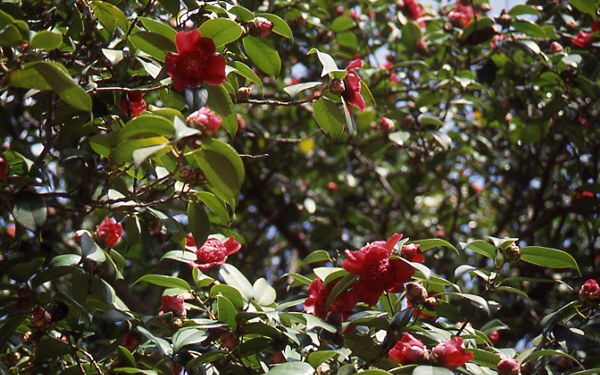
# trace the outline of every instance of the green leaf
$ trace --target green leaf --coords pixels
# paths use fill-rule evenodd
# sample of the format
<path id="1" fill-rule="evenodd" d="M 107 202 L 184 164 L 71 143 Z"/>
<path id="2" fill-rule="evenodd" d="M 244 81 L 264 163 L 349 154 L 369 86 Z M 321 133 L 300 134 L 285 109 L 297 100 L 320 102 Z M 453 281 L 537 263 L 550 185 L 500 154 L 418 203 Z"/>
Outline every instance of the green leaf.
<path id="1" fill-rule="evenodd" d="M 323 281 L 324 282 L 331 274 L 335 274 L 339 272 L 346 272 L 343 268 L 337 267 L 320 267 L 313 269 L 313 271 L 317 277 Z"/>
<path id="2" fill-rule="evenodd" d="M 218 320 L 227 324 L 232 328 L 236 328 L 236 322 L 235 317 L 237 313 L 235 307 L 231 301 L 225 297 L 221 296 L 217 296 Z"/>
<path id="3" fill-rule="evenodd" d="M 119 368 L 114 368 L 115 373 L 120 374 L 118 373 L 135 374 L 154 375 L 158 375 L 158 372 L 155 370 L 148 370 L 140 369 L 132 367 L 117 367 Z"/>
<path id="4" fill-rule="evenodd" d="M 208 337 L 208 333 L 204 330 L 202 330 L 195 328 L 188 328 L 184 329 L 180 329 L 172 336 L 173 350 L 174 354 L 180 351 L 184 346 L 192 344 L 199 343 L 203 341 Z"/>
<path id="5" fill-rule="evenodd" d="M 221 221 L 224 224 L 229 222 L 230 218 L 227 208 L 224 202 L 219 198 L 215 195 L 209 192 L 203 191 L 200 192 L 196 192 L 196 197 L 199 199 L 217 215 Z"/>
<path id="6" fill-rule="evenodd" d="M 466 249 L 469 249 L 475 252 L 488 258 L 494 259 L 497 256 L 496 249 L 493 245 L 486 241 L 482 240 L 477 240 L 470 243 L 466 246 Z"/>
<path id="7" fill-rule="evenodd" d="M 27 282 L 39 269 L 43 263 L 45 259 L 44 257 L 36 257 L 30 261 L 16 264 L 9 268 L 7 273 L 10 278 L 17 281 L 22 282 Z"/>
<path id="8" fill-rule="evenodd" d="M 263 87 L 263 85 L 262 81 L 255 72 L 245 64 L 241 62 L 235 60 L 234 64 L 235 70 L 233 70 L 234 72 L 238 74 L 261 87 Z"/>
<path id="9" fill-rule="evenodd" d="M 21 324 L 26 318 L 24 314 L 20 316 L 6 317 L 3 318 L 3 324 L 0 328 L 0 347 L 5 349 L 5 344 L 9 341 L 15 331 L 19 328 Z"/>
<path id="10" fill-rule="evenodd" d="M 524 20 L 516 20 L 512 22 L 512 27 L 516 30 L 525 34 L 533 38 L 537 38 L 544 39 L 546 36 L 542 28 L 536 24 L 532 22 Z"/>
<path id="11" fill-rule="evenodd" d="M 418 366 L 413 370 L 412 375 L 452 375 L 455 373 L 454 372 L 448 369 L 442 367 L 428 366 Z"/>
<path id="12" fill-rule="evenodd" d="M 67 354 L 71 353 L 72 349 L 66 342 L 59 339 L 53 338 L 46 336 L 46 338 L 41 340 L 40 342 L 35 345 L 35 361 L 39 363 L 46 361 L 46 360 L 54 358 L 54 359 L 59 358 Z"/>
<path id="13" fill-rule="evenodd" d="M 50 85 L 40 73 L 34 67 L 38 62 L 33 63 L 25 64 L 22 70 L 17 70 L 10 75 L 9 85 L 13 87 L 19 87 L 23 88 L 43 90 L 47 91 L 53 89 Z"/>
<path id="14" fill-rule="evenodd" d="M 44 201 L 37 193 L 25 191 L 17 194 L 14 198 L 12 210 L 12 214 L 15 220 L 29 230 L 34 231 L 42 227 L 46 220 L 47 209 Z"/>
<path id="15" fill-rule="evenodd" d="M 477 295 L 465 293 L 446 292 L 442 294 L 444 294 L 448 295 L 459 296 L 470 300 L 481 307 L 488 315 L 489 317 L 490 313 L 490 310 L 489 305 L 486 299 Z"/>
<path id="16" fill-rule="evenodd" d="M 524 297 L 528 300 L 530 299 L 528 295 L 523 291 L 519 289 L 513 287 L 507 286 L 500 286 L 495 289 L 495 291 L 505 291 L 513 293 L 518 294 Z"/>
<path id="17" fill-rule="evenodd" d="M 100 246 L 96 243 L 87 231 L 81 235 L 80 240 L 82 255 L 83 258 L 92 260 L 101 263 L 105 261 L 106 257 L 104 252 Z"/>
<path id="18" fill-rule="evenodd" d="M 98 20 L 111 35 L 115 32 L 117 24 L 125 32 L 129 24 L 125 15 L 120 9 L 110 3 L 98 1 L 92 1 L 90 5 L 94 13 Z"/>
<path id="19" fill-rule="evenodd" d="M 350 18 L 346 16 L 339 16 L 334 19 L 332 23 L 331 22 L 330 30 L 334 32 L 339 32 L 348 30 L 356 26 L 355 22 Z"/>
<path id="20" fill-rule="evenodd" d="M 168 139 L 161 136 L 155 136 L 157 137 L 136 138 L 127 139 L 123 141 L 111 152 L 110 157 L 111 162 L 118 164 L 125 163 L 133 160 L 133 154 L 136 150 L 148 147 L 168 144 Z M 137 154 L 138 159 L 143 155 Z M 154 154 L 158 150 L 152 150 Z"/>
<path id="21" fill-rule="evenodd" d="M 519 359 L 521 363 L 525 363 L 533 360 L 540 357 L 545 356 L 552 356 L 556 355 L 572 359 L 574 361 L 579 364 L 580 364 L 578 360 L 572 356 L 564 352 L 556 350 L 546 349 L 541 349 L 543 350 L 538 350 L 528 355 L 524 358 L 523 359 Z"/>
<path id="22" fill-rule="evenodd" d="M 153 136 L 157 135 L 162 136 L 169 137 L 174 135 L 174 126 L 172 122 L 161 116 L 153 115 L 141 115 L 143 116 L 138 116 L 126 123 L 124 127 L 117 132 L 114 136 L 117 143 L 132 138 L 139 138 Z"/>
<path id="23" fill-rule="evenodd" d="M 521 15 L 531 15 L 539 17 L 539 12 L 533 7 L 529 5 L 521 4 L 519 4 L 510 9 L 509 14 L 514 17 Z"/>
<path id="24" fill-rule="evenodd" d="M 331 257 L 330 257 L 328 252 L 324 250 L 318 250 L 311 252 L 309 255 L 304 258 L 303 263 L 305 264 L 309 264 L 317 262 L 325 261 L 332 262 Z"/>
<path id="25" fill-rule="evenodd" d="M 239 39 L 243 32 L 241 26 L 237 23 L 228 19 L 222 18 L 214 18 L 206 21 L 198 28 L 202 36 L 212 39 L 214 41 L 216 48 L 226 45 Z"/>
<path id="26" fill-rule="evenodd" d="M 570 3 L 576 8 L 582 12 L 589 14 L 593 16 L 595 15 L 598 9 L 598 2 L 595 0 L 569 0 Z"/>
<path id="27" fill-rule="evenodd" d="M 301 92 L 302 91 L 313 88 L 317 86 L 322 85 L 322 82 L 304 82 L 306 83 L 301 83 L 289 86 L 284 88 L 283 90 L 289 95 L 293 98 L 297 96 L 297 94 Z"/>
<path id="28" fill-rule="evenodd" d="M 191 251 L 181 250 L 172 250 L 164 254 L 161 258 L 161 260 L 165 259 L 174 260 L 184 263 L 188 264 L 197 259 L 197 257 L 195 253 Z"/>
<path id="29" fill-rule="evenodd" d="M 367 369 L 369 370 L 364 370 L 357 373 L 357 374 L 370 375 L 391 375 L 391 373 L 387 371 L 376 369 Z"/>
<path id="30" fill-rule="evenodd" d="M 288 375 L 292 374 L 297 375 L 312 375 L 315 371 L 310 364 L 305 362 L 294 361 L 292 362 L 287 362 L 280 364 L 276 365 L 269 370 L 265 375 Z"/>
<path id="31" fill-rule="evenodd" d="M 157 347 L 162 355 L 172 355 L 172 348 L 168 341 L 159 336 L 154 334 L 142 326 L 137 326 L 137 330 L 150 340 L 154 342 Z"/>
<path id="32" fill-rule="evenodd" d="M 458 250 L 451 244 L 448 242 L 444 240 L 440 239 L 426 239 L 422 240 L 412 241 L 410 243 L 420 244 L 419 248 L 421 251 L 425 251 L 433 248 L 439 246 L 447 247 L 451 249 L 458 254 L 459 254 Z"/>
<path id="33" fill-rule="evenodd" d="M 319 98 L 313 104 L 313 113 L 317 122 L 323 131 L 333 139 L 336 140 L 342 135 L 344 128 L 344 114 L 337 104 L 329 100 L 323 98 Z"/>
<path id="34" fill-rule="evenodd" d="M 243 45 L 246 53 L 256 67 L 265 73 L 274 76 L 278 76 L 281 68 L 281 61 L 277 52 L 268 41 L 261 38 L 257 38 L 249 35 L 243 38 Z"/>
<path id="35" fill-rule="evenodd" d="M 553 268 L 575 268 L 581 276 L 581 273 L 576 261 L 571 255 L 563 251 L 557 249 L 535 246 L 521 247 L 521 260 L 530 263 L 544 267 Z"/>
<path id="36" fill-rule="evenodd" d="M 267 283 L 266 279 L 260 278 L 256 280 L 253 286 L 253 294 L 254 294 L 253 298 L 259 305 L 264 306 L 269 306 L 273 304 L 276 300 L 276 291 L 272 286 Z"/>
<path id="37" fill-rule="evenodd" d="M 198 247 L 202 246 L 207 239 L 210 233 L 210 222 L 202 203 L 191 200 L 188 204 L 187 212 L 188 214 L 188 220 L 189 226 L 195 242 Z"/>
<path id="38" fill-rule="evenodd" d="M 191 290 L 190 286 L 187 281 L 183 280 L 179 278 L 165 275 L 151 274 L 146 274 L 141 277 L 131 285 L 134 285 L 140 282 L 147 282 L 152 284 L 169 288 L 176 288 L 185 290 L 189 291 Z"/>
<path id="39" fill-rule="evenodd" d="M 158 60 L 164 62 L 167 52 L 176 52 L 176 47 L 174 41 L 160 34 L 152 32 L 139 31 L 129 36 L 129 40 L 133 46 L 137 48 Z"/>
<path id="40" fill-rule="evenodd" d="M 337 283 L 333 288 L 330 293 L 327 300 L 327 310 L 336 297 L 342 293 L 350 288 L 358 278 L 360 276 L 351 274 L 347 274 L 340 280 Z"/>
<path id="41" fill-rule="evenodd" d="M 268 13 L 260 13 L 255 16 L 265 18 L 273 23 L 273 27 L 272 32 L 292 40 L 293 42 L 293 33 L 291 29 L 284 19 L 274 14 Z"/>
<path id="42" fill-rule="evenodd" d="M 320 350 L 309 353 L 306 357 L 307 362 L 316 369 L 318 366 L 334 357 L 342 352 L 338 350 Z"/>
<path id="43" fill-rule="evenodd" d="M 465 352 L 472 352 L 474 356 L 474 360 L 470 361 L 481 366 L 485 366 L 494 369 L 496 369 L 497 364 L 499 363 L 501 359 L 499 355 L 488 351 L 474 348 L 467 348 Z"/>
<path id="44" fill-rule="evenodd" d="M 223 120 L 222 126 L 232 137 L 236 134 L 238 123 L 235 109 L 231 98 L 223 86 L 224 85 L 215 86 L 207 85 L 206 87 L 208 94 L 207 106 L 218 114 Z"/>
<path id="45" fill-rule="evenodd" d="M 244 308 L 244 300 L 240 292 L 235 288 L 231 286 L 223 284 L 217 284 L 212 287 L 210 291 L 210 296 L 213 297 L 222 296 L 226 298 L 233 303 L 233 305 L 239 308 Z"/>
<path id="46" fill-rule="evenodd" d="M 321 75 L 322 77 L 332 72 L 336 71 L 340 71 L 335 61 L 329 54 L 322 52 L 315 48 L 312 48 L 307 54 L 311 54 L 316 53 L 323 67 Z"/>
<path id="47" fill-rule="evenodd" d="M 421 30 L 417 24 L 409 20 L 402 28 L 402 43 L 406 48 L 407 50 L 411 52 L 415 51 L 416 43 L 422 36 Z"/>
<path id="48" fill-rule="evenodd" d="M 146 17 L 140 17 L 140 20 L 143 26 L 150 32 L 156 33 L 162 35 L 171 40 L 175 40 L 175 37 L 178 32 L 166 23 L 162 22 Z"/>
<path id="49" fill-rule="evenodd" d="M 245 175 L 245 171 L 243 163 L 240 157 L 235 149 L 229 144 L 217 139 L 211 138 L 203 140 L 203 148 L 208 151 L 212 151 L 221 155 L 225 159 L 227 160 L 233 169 L 236 183 L 239 187 L 244 181 Z"/>
<path id="50" fill-rule="evenodd" d="M 34 35 L 29 46 L 34 49 L 39 49 L 48 51 L 56 49 L 60 47 L 63 41 L 62 34 L 49 31 L 43 30 Z"/>
<path id="51" fill-rule="evenodd" d="M 176 16 L 179 12 L 180 6 L 180 1 L 178 0 L 159 0 L 159 3 L 170 13 Z"/>
<path id="52" fill-rule="evenodd" d="M 133 151 L 132 155 L 132 159 L 134 163 L 135 168 L 139 168 L 142 163 L 149 158 L 158 152 L 170 146 L 166 143 L 162 143 L 155 145 L 149 146 L 137 149 L 138 150 Z"/>
<path id="53" fill-rule="evenodd" d="M 254 291 L 253 287 L 247 279 L 238 269 L 233 266 L 226 263 L 220 266 L 219 274 L 227 284 L 237 289 L 242 295 L 242 296 L 246 302 L 252 299 L 254 295 Z"/>
<path id="54" fill-rule="evenodd" d="M 92 102 L 91 98 L 82 87 L 77 84 L 67 73 L 65 68 L 61 64 L 53 62 L 43 62 L 43 61 L 31 66 L 37 70 L 50 86 L 54 92 L 58 94 L 60 98 L 75 108 L 90 112 L 92 108 Z"/>

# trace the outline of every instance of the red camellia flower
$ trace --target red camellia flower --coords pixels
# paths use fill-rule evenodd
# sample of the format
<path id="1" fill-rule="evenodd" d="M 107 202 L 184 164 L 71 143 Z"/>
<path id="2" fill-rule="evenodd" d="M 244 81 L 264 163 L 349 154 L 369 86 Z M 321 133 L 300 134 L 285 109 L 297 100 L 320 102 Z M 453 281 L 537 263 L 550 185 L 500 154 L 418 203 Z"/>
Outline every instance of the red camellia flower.
<path id="1" fill-rule="evenodd" d="M 209 136 L 215 133 L 222 124 L 223 121 L 222 118 L 207 107 L 202 107 L 201 109 L 190 114 L 186 120 L 186 124 L 191 127 L 201 130 L 203 134 Z"/>
<path id="2" fill-rule="evenodd" d="M 420 249 L 419 248 L 420 244 L 416 244 L 412 243 L 413 244 L 409 244 L 402 246 L 401 252 L 401 256 L 412 262 L 418 263 L 422 263 L 424 262 L 424 258 Z"/>
<path id="3" fill-rule="evenodd" d="M 98 226 L 96 231 L 95 236 L 103 241 L 111 247 L 115 245 L 123 233 L 123 229 L 121 225 L 111 218 L 105 218 L 103 222 Z"/>
<path id="4" fill-rule="evenodd" d="M 431 357 L 434 363 L 447 368 L 453 370 L 475 358 L 472 352 L 466 353 L 463 346 L 463 339 L 460 337 L 455 337 L 451 340 L 437 345 L 432 351 Z"/>
<path id="5" fill-rule="evenodd" d="M 123 93 L 119 100 L 119 104 L 125 113 L 128 113 L 131 117 L 135 117 L 141 114 L 145 110 L 147 109 L 147 105 L 143 98 L 143 94 L 140 92 L 130 92 L 128 93 Z"/>
<path id="6" fill-rule="evenodd" d="M 520 368 L 519 363 L 517 360 L 511 359 L 503 359 L 498 363 L 497 368 L 498 375 L 518 375 L 520 372 Z"/>
<path id="7" fill-rule="evenodd" d="M 588 48 L 590 44 L 599 39 L 597 33 L 600 29 L 598 21 L 594 21 L 591 25 L 591 32 L 587 32 L 580 30 L 576 36 L 572 41 L 576 45 L 582 48 Z"/>
<path id="8" fill-rule="evenodd" d="M 397 360 L 401 365 L 415 364 L 419 363 L 419 359 L 424 357 L 427 352 L 424 345 L 421 340 L 416 339 L 415 337 L 408 333 L 405 333 L 400 341 L 396 342 L 395 346 L 389 351 L 389 356 Z"/>
<path id="9" fill-rule="evenodd" d="M 166 295 L 162 296 L 162 306 L 159 315 L 165 314 L 172 311 L 174 315 L 179 316 L 186 316 L 186 310 L 184 304 L 184 297 L 181 295 L 174 297 L 176 298 Z"/>
<path id="10" fill-rule="evenodd" d="M 404 0 L 404 3 L 401 9 L 403 14 L 410 20 L 415 21 L 422 17 L 425 13 L 424 8 L 415 0 Z M 425 23 L 422 21 L 420 21 L 416 24 L 421 28 L 425 27 Z"/>
<path id="11" fill-rule="evenodd" d="M 325 320 L 329 312 L 337 312 L 341 313 L 344 321 L 350 316 L 350 311 L 353 309 L 357 302 L 356 298 L 352 292 L 347 290 L 339 294 L 332 302 L 327 311 L 327 301 L 332 290 L 342 277 L 330 281 L 325 287 L 320 279 L 313 280 L 309 287 L 308 292 L 309 296 L 302 305 L 305 312 L 316 316 L 324 320 Z"/>
<path id="12" fill-rule="evenodd" d="M 496 330 L 489 335 L 488 336 L 488 337 L 492 343 L 492 344 L 496 344 L 499 338 L 499 332 Z"/>
<path id="13" fill-rule="evenodd" d="M 226 80 L 225 67 L 226 63 L 224 57 L 215 54 L 216 48 L 213 40 L 209 38 L 201 37 L 201 33 L 197 29 L 189 32 L 179 31 L 175 37 L 178 54 L 168 53 L 165 60 L 165 69 L 167 73 L 174 81 L 174 88 L 177 90 L 183 90 L 188 87 L 199 87 L 205 82 L 214 86 L 222 84 Z"/>
<path id="14" fill-rule="evenodd" d="M 579 295 L 582 302 L 590 304 L 598 304 L 600 301 L 600 287 L 597 281 L 592 279 L 589 279 L 584 283 L 579 292 Z"/>
<path id="15" fill-rule="evenodd" d="M 360 95 L 361 85 L 361 81 L 359 75 L 354 70 L 362 67 L 362 61 L 359 59 L 355 59 L 345 70 L 347 71 L 346 76 L 344 79 L 345 89 L 342 95 L 346 99 L 348 103 L 354 106 L 363 112 L 366 107 L 365 103 L 361 94 Z"/>
<path id="16" fill-rule="evenodd" d="M 343 268 L 350 273 L 356 275 L 360 276 L 359 280 L 355 283 L 353 289 L 356 297 L 371 306 L 377 303 L 379 297 L 384 291 L 397 292 L 401 292 L 404 288 L 404 283 L 409 282 L 414 272 L 413 267 L 408 263 L 402 259 L 389 259 L 395 246 L 402 237 L 400 234 L 394 234 L 387 242 L 381 241 L 374 242 L 365 246 L 358 251 L 354 251 L 346 250 L 347 259 L 343 261 Z"/>
<path id="17" fill-rule="evenodd" d="M 474 14 L 472 6 L 470 4 L 464 5 L 461 0 L 460 0 L 455 4 L 455 8 L 448 15 L 448 19 L 450 23 L 455 27 L 466 28 L 470 24 Z"/>
<path id="18" fill-rule="evenodd" d="M 195 252 L 197 257 L 190 265 L 195 268 L 205 270 L 215 266 L 223 264 L 227 259 L 228 256 L 240 250 L 241 246 L 232 235 L 227 241 L 223 242 L 215 238 L 210 238 L 198 249 L 191 233 L 187 237 L 186 246 L 186 250 Z"/>

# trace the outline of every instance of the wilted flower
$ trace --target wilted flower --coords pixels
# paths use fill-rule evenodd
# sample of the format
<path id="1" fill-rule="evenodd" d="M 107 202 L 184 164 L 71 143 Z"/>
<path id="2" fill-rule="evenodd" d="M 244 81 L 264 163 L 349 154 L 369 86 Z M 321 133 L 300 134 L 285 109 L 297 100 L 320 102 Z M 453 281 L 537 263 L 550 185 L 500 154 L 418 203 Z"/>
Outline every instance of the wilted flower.
<path id="1" fill-rule="evenodd" d="M 189 115 L 186 120 L 186 124 L 191 127 L 201 130 L 203 134 L 209 136 L 214 134 L 222 124 L 223 121 L 221 117 L 205 106 Z"/>
<path id="2" fill-rule="evenodd" d="M 95 237 L 101 240 L 109 246 L 114 246 L 118 241 L 123 233 L 123 227 L 113 219 L 107 217 L 97 228 L 95 233 Z"/>
<path id="3" fill-rule="evenodd" d="M 413 267 L 407 262 L 402 259 L 389 259 L 395 246 L 402 237 L 400 234 L 394 234 L 387 242 L 381 241 L 377 241 L 366 245 L 358 251 L 354 251 L 346 250 L 347 259 L 343 261 L 343 268 L 350 273 L 356 275 L 360 276 L 359 280 L 355 283 L 353 289 L 356 297 L 371 306 L 377 303 L 379 297 L 384 291 L 397 292 L 401 292 L 404 288 L 404 284 L 409 281 L 414 273 Z"/>
<path id="4" fill-rule="evenodd" d="M 579 292 L 579 294 L 581 301 L 588 304 L 595 305 L 600 301 L 600 287 L 597 281 L 592 279 L 589 279 L 584 283 Z"/>
<path id="5" fill-rule="evenodd" d="M 431 357 L 433 363 L 447 368 L 453 370 L 475 358 L 472 352 L 466 353 L 463 346 L 463 338 L 459 337 L 454 337 L 452 340 L 439 344 L 432 350 Z"/>
<path id="6" fill-rule="evenodd" d="M 520 373 L 520 368 L 519 363 L 517 360 L 511 359 L 503 359 L 498 363 L 497 368 L 498 375 L 519 375 Z"/>
<path id="7" fill-rule="evenodd" d="M 353 61 L 345 70 L 347 71 L 346 76 L 344 79 L 345 89 L 342 95 L 346 99 L 348 103 L 354 106 L 363 112 L 366 107 L 363 97 L 360 93 L 361 87 L 361 81 L 359 75 L 354 70 L 362 67 L 362 62 L 360 58 Z"/>
<path id="8" fill-rule="evenodd" d="M 140 92 L 127 92 L 122 94 L 119 100 L 119 104 L 123 111 L 132 117 L 135 117 L 139 115 L 147 109 L 147 105 L 143 98 L 143 94 Z"/>
<path id="9" fill-rule="evenodd" d="M 223 242 L 215 238 L 210 238 L 198 249 L 191 233 L 187 235 L 186 250 L 195 252 L 197 257 L 198 258 L 190 263 L 192 267 L 204 270 L 208 269 L 214 266 L 220 265 L 226 262 L 228 256 L 240 250 L 241 246 L 232 235 L 227 241 Z"/>
<path id="10" fill-rule="evenodd" d="M 312 281 L 308 290 L 309 297 L 304 302 L 303 307 L 304 311 L 325 320 L 329 312 L 340 312 L 344 321 L 349 317 L 351 311 L 357 303 L 356 297 L 354 295 L 351 291 L 346 290 L 341 293 L 333 300 L 328 309 L 327 308 L 327 301 L 332 290 L 342 277 L 330 281 L 325 287 L 322 281 L 318 278 Z"/>
<path id="11" fill-rule="evenodd" d="M 389 356 L 393 358 L 403 365 L 416 364 L 421 362 L 426 359 L 428 354 L 424 344 L 421 340 L 417 339 L 409 333 L 404 333 L 404 334 L 401 340 L 396 342 L 395 346 L 389 351 Z"/>
<path id="12" fill-rule="evenodd" d="M 226 80 L 225 65 L 225 58 L 215 54 L 216 48 L 213 39 L 202 37 L 200 31 L 194 30 L 189 32 L 179 31 L 175 37 L 178 54 L 168 53 L 165 59 L 165 69 L 168 75 L 173 79 L 175 89 L 181 91 L 188 87 L 199 87 L 205 82 L 214 86 L 222 84 Z"/>

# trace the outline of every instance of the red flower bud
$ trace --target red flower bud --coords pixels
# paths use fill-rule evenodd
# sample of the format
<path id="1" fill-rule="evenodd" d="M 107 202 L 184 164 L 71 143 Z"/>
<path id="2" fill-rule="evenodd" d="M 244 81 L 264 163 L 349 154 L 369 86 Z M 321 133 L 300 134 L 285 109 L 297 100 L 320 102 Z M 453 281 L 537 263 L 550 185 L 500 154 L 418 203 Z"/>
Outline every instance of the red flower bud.
<path id="1" fill-rule="evenodd" d="M 98 226 L 94 236 L 102 241 L 106 244 L 111 247 L 115 245 L 120 238 L 123 233 L 123 229 L 121 225 L 111 218 L 105 218 L 103 222 Z"/>
<path id="2" fill-rule="evenodd" d="M 582 302 L 588 304 L 593 305 L 597 305 L 600 300 L 600 286 L 596 280 L 590 279 L 585 282 L 579 291 L 579 295 Z"/>
<path id="3" fill-rule="evenodd" d="M 447 368 L 453 370 L 463 365 L 474 358 L 473 352 L 466 353 L 463 346 L 463 339 L 460 337 L 455 337 L 451 340 L 437 345 L 432 351 L 431 358 L 433 363 Z"/>
<path id="4" fill-rule="evenodd" d="M 394 347 L 389 352 L 389 356 L 393 358 L 403 365 L 422 363 L 422 358 L 428 355 L 426 348 L 422 341 L 417 339 L 409 333 L 404 333 L 402 339 L 396 343 Z"/>
<path id="5" fill-rule="evenodd" d="M 222 124 L 222 118 L 207 107 L 202 107 L 201 109 L 190 114 L 186 120 L 186 124 L 190 127 L 196 128 L 201 130 L 204 135 L 209 136 L 213 135 Z"/>
<path id="6" fill-rule="evenodd" d="M 513 359 L 504 359 L 498 363 L 497 368 L 498 375 L 519 375 L 520 373 L 520 367 L 518 361 Z"/>

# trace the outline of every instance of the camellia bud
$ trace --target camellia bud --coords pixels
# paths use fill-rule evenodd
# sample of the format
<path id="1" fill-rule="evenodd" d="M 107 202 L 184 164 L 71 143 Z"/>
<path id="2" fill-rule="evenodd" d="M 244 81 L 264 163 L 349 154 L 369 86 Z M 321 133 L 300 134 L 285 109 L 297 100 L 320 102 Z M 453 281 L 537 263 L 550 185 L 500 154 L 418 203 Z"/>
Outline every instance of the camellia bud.
<path id="1" fill-rule="evenodd" d="M 564 50 L 563 46 L 559 43 L 555 41 L 553 41 L 550 46 L 549 51 L 551 53 L 558 53 L 563 51 Z"/>
<path id="2" fill-rule="evenodd" d="M 257 17 L 250 21 L 246 24 L 248 28 L 250 35 L 263 38 L 268 38 L 272 34 L 273 24 L 272 22 L 263 17 Z"/>
<path id="3" fill-rule="evenodd" d="M 512 243 L 511 245 L 506 248 L 502 250 L 502 252 L 505 257 L 509 262 L 514 263 L 518 262 L 520 259 L 521 254 L 520 249 L 515 243 Z"/>
<path id="4" fill-rule="evenodd" d="M 579 292 L 579 296 L 581 301 L 586 304 L 593 305 L 597 305 L 600 301 L 600 287 L 597 281 L 592 279 L 589 279 L 584 283 Z"/>
<path id="5" fill-rule="evenodd" d="M 513 359 L 504 359 L 498 363 L 497 368 L 498 375 L 520 375 L 520 367 L 518 361 Z"/>
<path id="6" fill-rule="evenodd" d="M 479 12 L 484 12 L 484 13 L 489 11 L 492 9 L 489 3 L 475 3 L 475 10 Z"/>
<path id="7" fill-rule="evenodd" d="M 386 117 L 382 117 L 377 126 L 376 125 L 376 129 L 386 134 L 391 132 L 394 130 L 395 126 L 394 122 L 390 119 Z"/>
<path id="8" fill-rule="evenodd" d="M 197 129 L 201 130 L 203 135 L 209 136 L 213 135 L 222 124 L 222 118 L 207 107 L 203 107 L 199 110 L 194 112 L 187 117 L 186 121 L 186 125 Z"/>
<path id="9" fill-rule="evenodd" d="M 440 305 L 439 300 L 435 297 L 428 297 L 423 304 L 426 309 L 430 311 L 434 311 L 438 310 Z"/>
<path id="10" fill-rule="evenodd" d="M 249 87 L 242 87 L 238 89 L 237 93 L 237 97 L 238 101 L 246 101 L 250 96 L 252 92 L 252 89 Z"/>
<path id="11" fill-rule="evenodd" d="M 500 15 L 494 17 L 495 22 L 503 27 L 503 28 L 508 29 L 510 26 L 512 22 L 512 17 L 507 12 L 504 8 Z"/>
<path id="12" fill-rule="evenodd" d="M 337 79 L 333 79 L 330 83 L 330 91 L 335 94 L 339 95 L 343 93 L 345 90 L 345 85 L 343 80 Z"/>
<path id="13" fill-rule="evenodd" d="M 32 314 L 32 324 L 38 331 L 43 332 L 47 330 L 50 324 L 51 318 L 50 314 L 42 307 L 38 305 L 34 307 Z"/>
<path id="14" fill-rule="evenodd" d="M 6 177 L 9 173 L 9 166 L 5 159 L 1 157 L 0 158 L 0 179 L 2 179 Z"/>
<path id="15" fill-rule="evenodd" d="M 410 302 L 414 305 L 419 305 L 425 302 L 428 298 L 428 294 L 425 288 L 421 284 L 413 283 L 408 283 L 405 288 L 406 292 L 406 296 L 409 302 Z"/>
<path id="16" fill-rule="evenodd" d="M 239 341 L 238 337 L 235 331 L 231 330 L 227 330 L 221 337 L 221 344 L 226 348 L 230 350 L 234 349 L 234 348 L 238 345 Z"/>
<path id="17" fill-rule="evenodd" d="M 195 184 L 198 178 L 198 172 L 190 166 L 185 166 L 179 171 L 179 176 L 182 182 L 192 185 L 196 185 Z"/>

